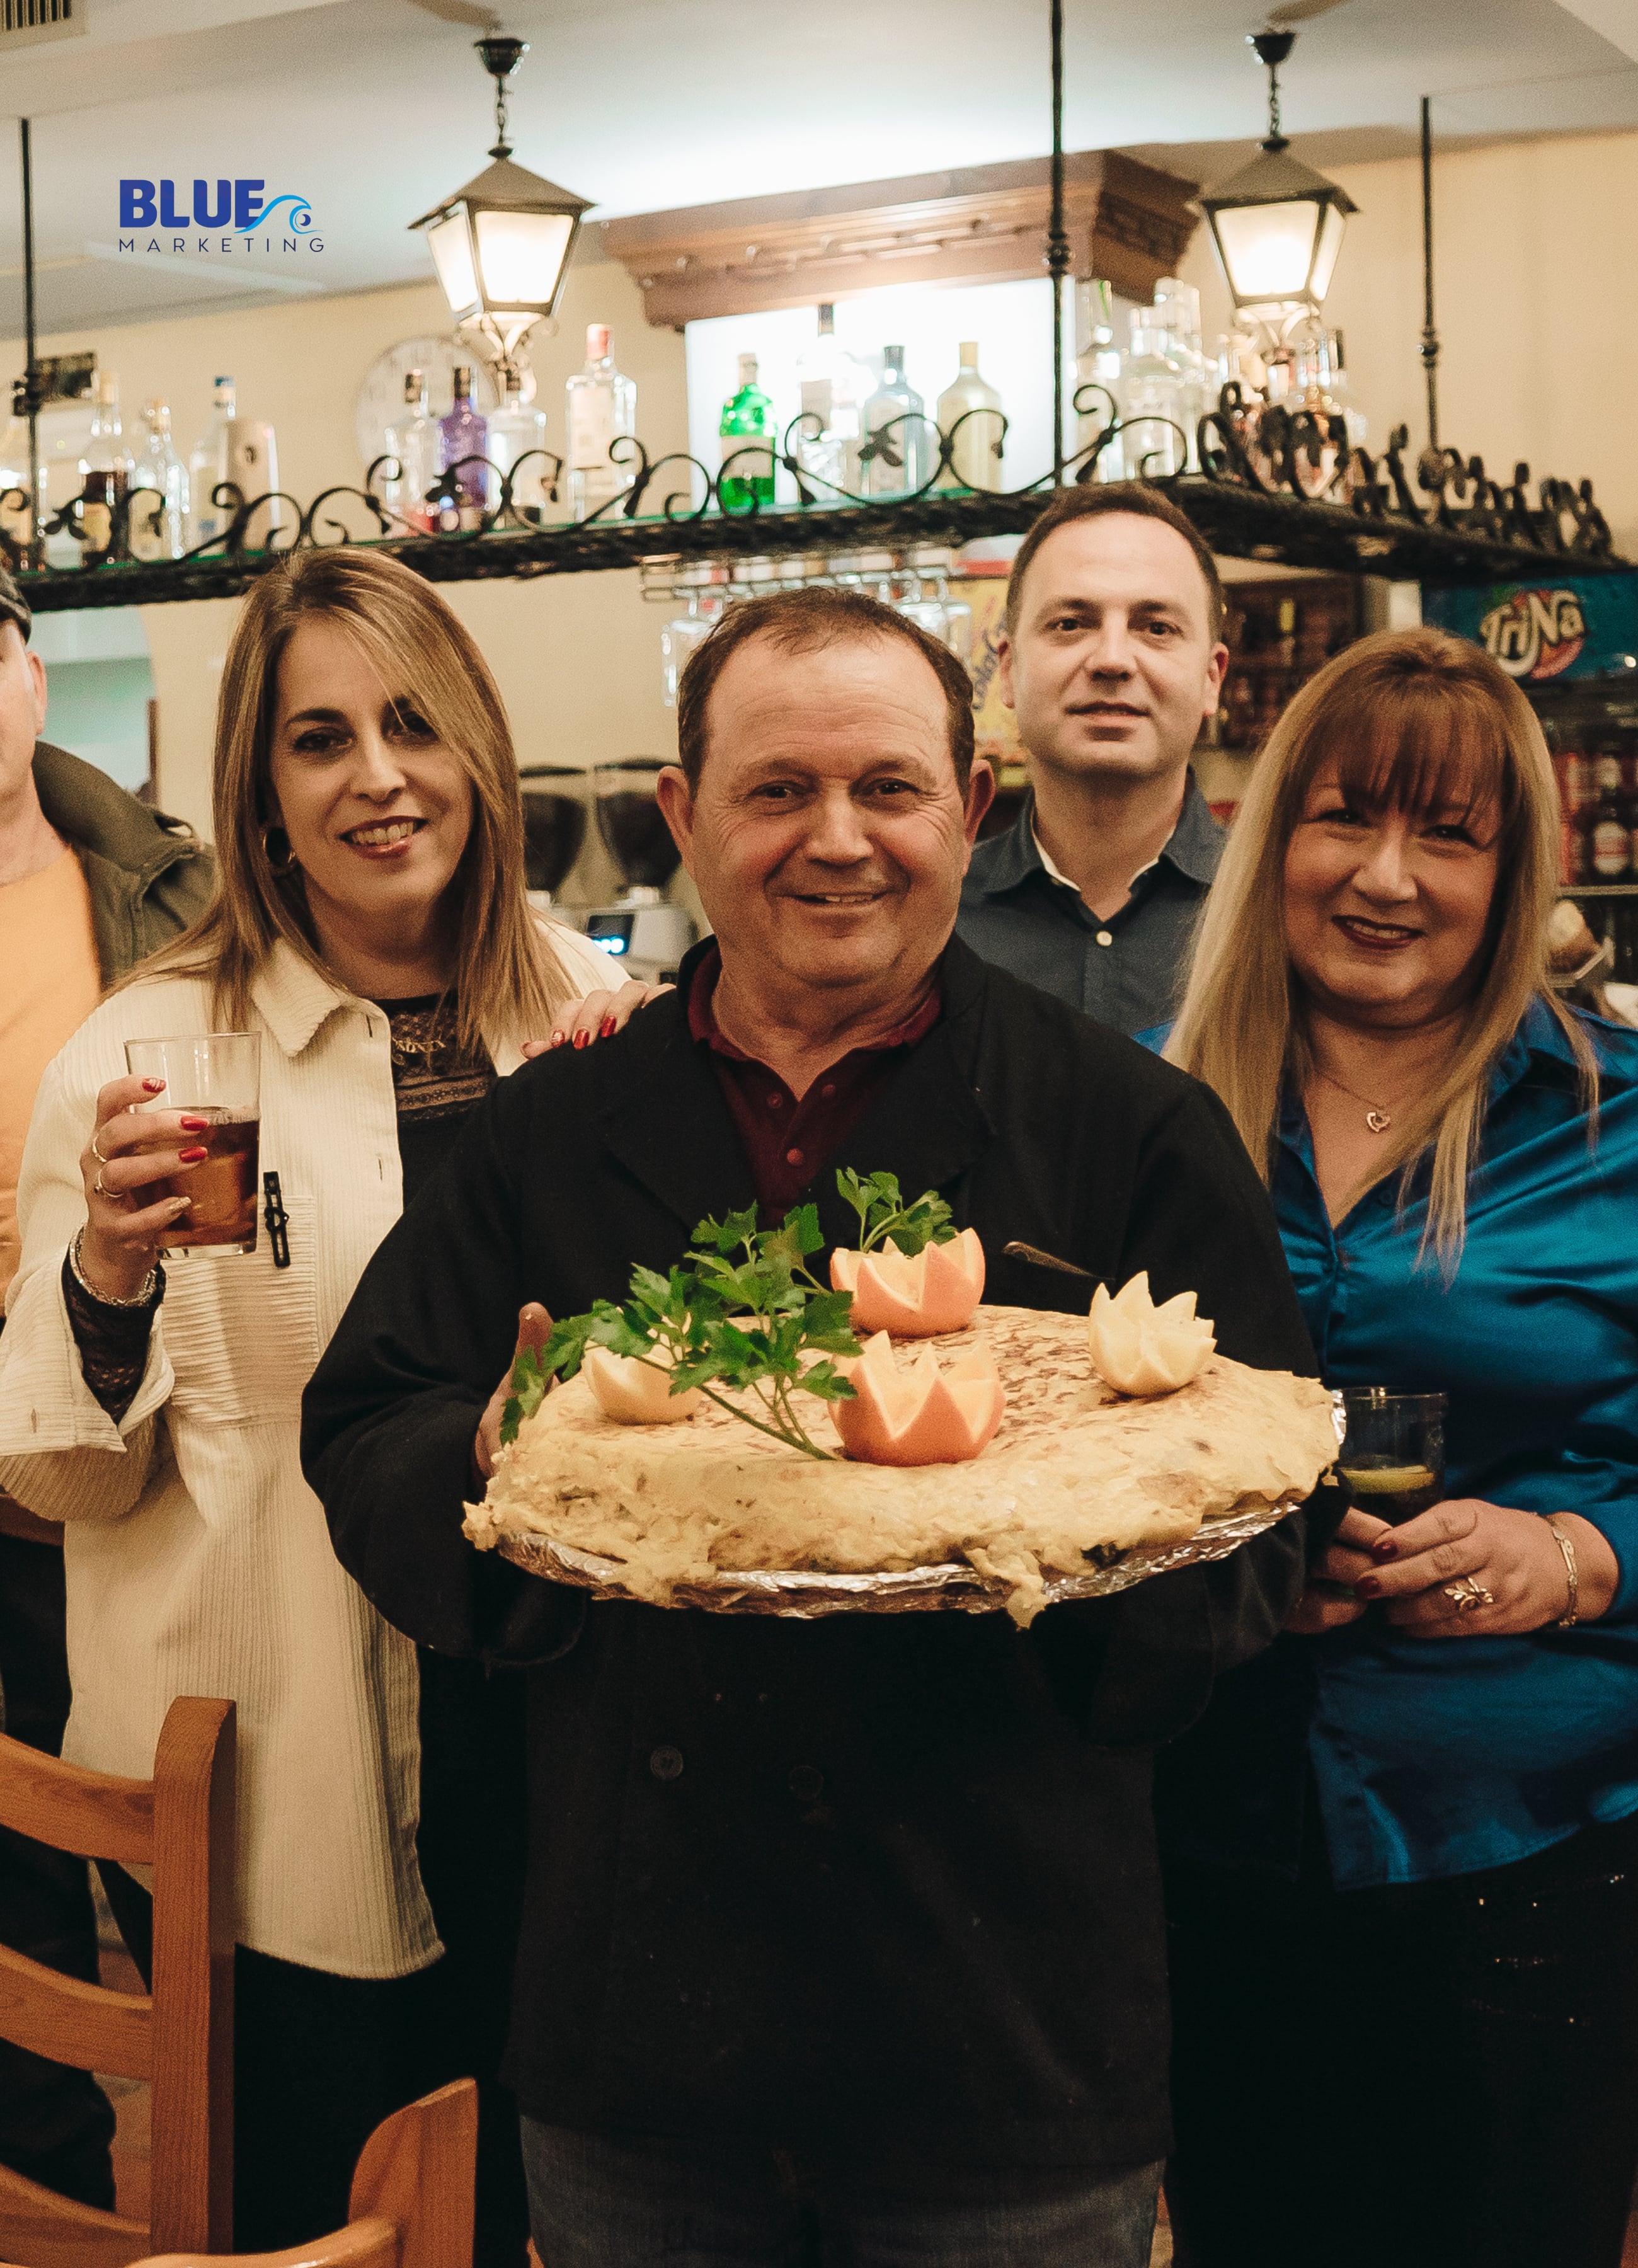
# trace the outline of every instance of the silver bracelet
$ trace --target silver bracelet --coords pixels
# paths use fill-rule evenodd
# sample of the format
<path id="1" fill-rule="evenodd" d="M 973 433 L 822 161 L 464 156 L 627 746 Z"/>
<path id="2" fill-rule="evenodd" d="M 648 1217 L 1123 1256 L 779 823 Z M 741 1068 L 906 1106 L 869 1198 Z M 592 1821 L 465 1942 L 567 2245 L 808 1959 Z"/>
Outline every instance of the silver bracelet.
<path id="1" fill-rule="evenodd" d="M 90 1299 L 102 1306 L 122 1309 L 134 1309 L 154 1304 L 163 1285 L 163 1275 L 157 1263 L 151 1266 L 136 1294 L 128 1298 L 116 1297 L 99 1290 L 89 1283 L 83 1271 L 80 1256 L 84 1227 L 76 1232 L 68 1251 L 69 1264 L 75 1280 Z"/>
<path id="2" fill-rule="evenodd" d="M 1568 1580 L 1568 1602 L 1566 1614 L 1559 1619 L 1556 1626 L 1562 1629 L 1574 1627 L 1579 1620 L 1579 1580 L 1576 1554 L 1572 1538 L 1556 1516 L 1545 1514 L 1546 1523 L 1557 1543 L 1564 1561 Z"/>

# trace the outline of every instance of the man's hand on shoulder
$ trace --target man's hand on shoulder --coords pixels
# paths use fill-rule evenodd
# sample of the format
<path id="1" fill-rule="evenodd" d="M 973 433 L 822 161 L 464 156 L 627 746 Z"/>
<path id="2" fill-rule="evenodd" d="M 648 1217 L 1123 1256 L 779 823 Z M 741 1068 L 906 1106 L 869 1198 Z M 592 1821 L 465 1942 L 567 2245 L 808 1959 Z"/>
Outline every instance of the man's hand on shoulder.
<path id="1" fill-rule="evenodd" d="M 512 1393 L 512 1364 L 484 1410 L 473 1445 L 473 1465 L 477 1480 L 485 1485 L 492 1474 L 498 1447 L 500 1430 L 505 1405 Z M 513 1359 L 530 1348 L 537 1352 L 544 1347 L 552 1331 L 553 1319 L 542 1303 L 531 1300 L 520 1308 L 518 1333 Z"/>

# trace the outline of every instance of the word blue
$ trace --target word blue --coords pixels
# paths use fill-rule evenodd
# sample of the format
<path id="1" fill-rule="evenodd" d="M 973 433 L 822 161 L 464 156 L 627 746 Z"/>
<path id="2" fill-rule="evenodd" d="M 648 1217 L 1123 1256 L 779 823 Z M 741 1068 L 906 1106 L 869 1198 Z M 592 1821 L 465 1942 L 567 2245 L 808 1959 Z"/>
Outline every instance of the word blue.
<path id="1" fill-rule="evenodd" d="M 120 180 L 120 224 L 122 227 L 219 228 L 227 225 L 231 211 L 235 227 L 244 232 L 254 226 L 263 210 L 264 179 L 217 180 L 213 203 L 208 181 L 196 178 L 192 184 L 192 210 L 177 205 L 174 182 L 166 179 L 156 183 L 144 180 Z"/>

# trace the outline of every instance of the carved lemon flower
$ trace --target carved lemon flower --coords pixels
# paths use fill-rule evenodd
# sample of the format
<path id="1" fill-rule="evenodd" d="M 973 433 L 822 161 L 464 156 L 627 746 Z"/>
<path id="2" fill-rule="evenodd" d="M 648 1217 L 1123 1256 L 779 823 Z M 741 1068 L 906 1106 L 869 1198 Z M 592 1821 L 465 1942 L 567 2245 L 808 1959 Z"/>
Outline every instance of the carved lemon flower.
<path id="1" fill-rule="evenodd" d="M 1102 1284 L 1093 1294 L 1088 1323 L 1088 1346 L 1093 1366 L 1104 1381 L 1118 1391 L 1133 1396 L 1153 1396 L 1173 1392 L 1191 1382 L 1204 1368 L 1216 1346 L 1213 1323 L 1195 1314 L 1196 1293 L 1185 1291 L 1156 1307 L 1150 1294 L 1147 1270 L 1135 1275 L 1112 1298 Z"/>

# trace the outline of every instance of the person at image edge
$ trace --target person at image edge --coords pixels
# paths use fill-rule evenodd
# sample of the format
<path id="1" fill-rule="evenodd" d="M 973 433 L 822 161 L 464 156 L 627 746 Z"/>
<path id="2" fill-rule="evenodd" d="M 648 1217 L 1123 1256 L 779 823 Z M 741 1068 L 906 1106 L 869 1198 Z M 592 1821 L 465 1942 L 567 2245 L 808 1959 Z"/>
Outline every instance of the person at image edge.
<path id="1" fill-rule="evenodd" d="M 46 668 L 30 644 L 32 614 L 15 581 L 0 567 L 0 1303 L 18 1265 L 16 1185 L 36 1091 L 48 1064 L 94 1006 L 102 990 L 192 923 L 208 902 L 216 872 L 212 855 L 186 825 L 142 803 L 95 767 L 40 738 L 47 712 Z M 61 1524 L 38 1519 L 0 1488 L 0 1680 L 5 1733 L 48 1753 L 59 1754 L 70 1706 Z M 0 2042 L 0 2164 L 90 2206 L 114 2209 L 113 2110 L 91 2075 Z M 94 1982 L 98 1974 L 97 1926 L 85 1862 L 10 1833 L 0 1834 L 0 1942 L 65 1972 Z"/>
<path id="2" fill-rule="evenodd" d="M 864 2268 L 1147 2264 L 1168 2125 L 1166 1965 L 1150 1795 L 1151 1749 L 1199 1712 L 1217 1675 L 1264 1647 L 1302 1591 L 1307 1516 L 1299 1513 L 1224 1561 L 1047 1611 L 1023 1634 L 1003 1615 L 845 1615 L 805 1623 L 589 1600 L 469 1546 L 461 1511 L 492 1454 L 518 1329 L 623 1293 L 634 1262 L 668 1268 L 704 1214 L 813 1199 L 829 1240 L 848 1240 L 835 1168 L 892 1171 L 908 1193 L 935 1186 L 984 1241 L 992 1300 L 1079 1311 L 1074 1282 L 1003 1255 L 1022 1238 L 1117 1283 L 1146 1268 L 1159 1298 L 1192 1287 L 1228 1355 L 1309 1373 L 1313 1362 L 1260 1182 L 1214 1097 L 1118 1035 L 984 961 L 952 935 L 962 878 L 992 783 L 973 757 L 970 685 L 959 662 L 904 619 L 861 594 L 808 589 L 736 608 L 689 661 L 678 703 L 680 758 L 659 792 L 716 935 L 689 954 L 676 987 L 605 1044 L 526 1065 L 476 1110 L 424 1197 L 372 1260 L 305 1396 L 304 1455 L 342 1560 L 387 1619 L 440 1653 L 529 1665 L 529 1861 L 505 2071 L 520 2102 L 535 2242 L 550 2268 L 658 2268 L 683 2224 L 697 2259 L 776 2264 L 816 2239 Z"/>

